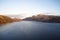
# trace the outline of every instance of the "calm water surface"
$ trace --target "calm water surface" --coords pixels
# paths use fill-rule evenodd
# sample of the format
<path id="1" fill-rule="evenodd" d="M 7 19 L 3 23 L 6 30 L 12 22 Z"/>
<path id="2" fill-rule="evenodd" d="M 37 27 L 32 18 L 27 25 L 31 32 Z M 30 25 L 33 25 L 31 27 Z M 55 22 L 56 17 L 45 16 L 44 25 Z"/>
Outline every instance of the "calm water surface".
<path id="1" fill-rule="evenodd" d="M 27 21 L 20 21 L 22 22 L 17 22 L 8 24 L 1 26 L 0 27 L 0 40 L 59 40 L 60 38 L 60 23 L 45 23 L 41 22 Z"/>

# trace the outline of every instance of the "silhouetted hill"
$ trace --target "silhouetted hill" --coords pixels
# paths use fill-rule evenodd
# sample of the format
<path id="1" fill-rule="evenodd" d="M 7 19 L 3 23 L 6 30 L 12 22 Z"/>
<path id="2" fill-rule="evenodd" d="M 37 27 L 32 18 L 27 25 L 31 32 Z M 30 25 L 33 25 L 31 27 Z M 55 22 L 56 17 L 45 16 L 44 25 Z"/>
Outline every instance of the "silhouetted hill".
<path id="1" fill-rule="evenodd" d="M 34 21 L 46 22 L 56 23 L 60 23 L 60 16 L 56 16 L 50 15 L 39 15 L 41 14 L 35 16 L 34 14 L 32 17 L 28 17 L 22 20 Z"/>

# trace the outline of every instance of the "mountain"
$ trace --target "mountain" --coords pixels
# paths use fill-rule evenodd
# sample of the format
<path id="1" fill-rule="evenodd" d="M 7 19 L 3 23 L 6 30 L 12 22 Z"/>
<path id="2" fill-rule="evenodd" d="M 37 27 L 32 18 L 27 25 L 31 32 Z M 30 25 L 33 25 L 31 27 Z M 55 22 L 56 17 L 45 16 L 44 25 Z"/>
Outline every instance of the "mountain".
<path id="1" fill-rule="evenodd" d="M 34 14 L 32 17 L 28 17 L 22 20 L 34 21 L 46 22 L 55 23 L 60 23 L 60 16 L 56 16 L 50 15 L 43 15 L 39 14 L 35 16 Z"/>
<path id="2" fill-rule="evenodd" d="M 0 25 L 8 23 L 17 22 L 22 20 L 19 18 L 12 18 L 8 16 L 2 15 L 0 15 Z"/>
<path id="3" fill-rule="evenodd" d="M 2 15 L 0 15 L 0 24 L 4 24 L 13 22 L 13 21 L 10 17 Z"/>
<path id="4" fill-rule="evenodd" d="M 20 14 L 16 15 L 6 15 L 13 18 L 22 18 L 20 19 L 24 18 L 24 16 Z"/>

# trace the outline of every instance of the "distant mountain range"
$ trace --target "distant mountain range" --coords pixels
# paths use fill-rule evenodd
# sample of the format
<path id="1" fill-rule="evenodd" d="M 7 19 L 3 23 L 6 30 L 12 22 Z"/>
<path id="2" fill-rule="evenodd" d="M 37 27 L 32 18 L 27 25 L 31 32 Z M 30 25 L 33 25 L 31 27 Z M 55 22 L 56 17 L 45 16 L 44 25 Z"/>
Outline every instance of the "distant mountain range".
<path id="1" fill-rule="evenodd" d="M 35 16 L 34 14 L 32 17 L 28 17 L 22 20 L 33 21 L 37 21 L 44 22 L 55 23 L 60 23 L 60 16 L 56 16 L 50 15 L 43 15 L 39 14 Z"/>
<path id="2" fill-rule="evenodd" d="M 19 15 L 8 15 L 6 16 L 17 18 L 21 18 L 22 20 L 29 21 L 35 21 L 46 22 L 56 23 L 60 23 L 60 16 L 55 16 L 57 15 L 53 16 L 55 15 L 49 15 L 37 14 L 39 15 L 34 15 L 31 17 L 27 17 L 23 19 L 23 16 Z"/>
<path id="3" fill-rule="evenodd" d="M 8 15 L 6 16 L 13 17 L 17 17 L 18 18 L 23 16 L 20 15 Z"/>
<path id="4" fill-rule="evenodd" d="M 8 15 L 6 16 L 14 17 L 21 16 L 19 15 Z"/>
<path id="5" fill-rule="evenodd" d="M 8 16 L 4 15 L 0 15 L 0 25 L 9 23 L 21 21 L 21 19 L 19 18 L 12 18 Z"/>

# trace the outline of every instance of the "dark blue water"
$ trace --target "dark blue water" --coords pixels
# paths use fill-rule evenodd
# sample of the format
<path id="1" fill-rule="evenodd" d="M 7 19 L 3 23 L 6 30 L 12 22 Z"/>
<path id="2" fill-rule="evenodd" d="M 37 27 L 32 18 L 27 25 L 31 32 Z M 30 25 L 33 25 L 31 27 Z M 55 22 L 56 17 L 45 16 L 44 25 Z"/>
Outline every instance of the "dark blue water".
<path id="1" fill-rule="evenodd" d="M 60 38 L 60 23 L 45 23 L 41 22 L 29 21 L 20 21 L 22 22 L 17 22 L 8 24 L 1 26 L 0 27 L 0 40 L 59 40 Z"/>

